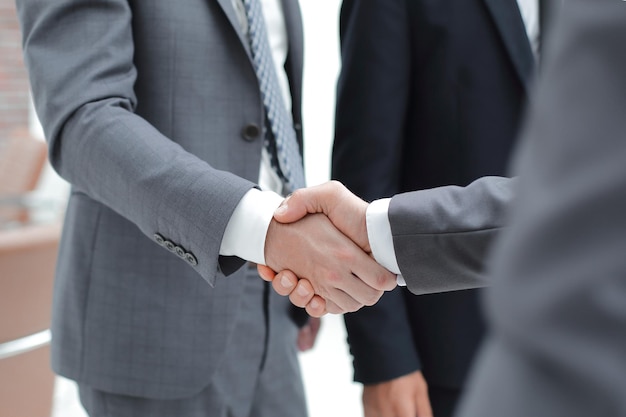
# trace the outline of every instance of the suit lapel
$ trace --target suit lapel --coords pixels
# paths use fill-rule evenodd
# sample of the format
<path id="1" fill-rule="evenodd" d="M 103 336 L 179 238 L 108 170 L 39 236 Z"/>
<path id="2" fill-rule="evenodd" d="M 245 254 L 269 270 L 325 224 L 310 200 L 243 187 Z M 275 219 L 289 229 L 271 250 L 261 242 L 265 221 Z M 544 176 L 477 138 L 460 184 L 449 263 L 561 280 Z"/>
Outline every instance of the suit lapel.
<path id="1" fill-rule="evenodd" d="M 300 124 L 300 106 L 302 86 L 303 52 L 303 41 L 302 24 L 300 8 L 297 0 L 281 0 L 285 18 L 287 34 L 289 45 L 289 50 L 285 67 L 288 75 L 293 102 L 293 111 L 296 123 Z M 237 35 L 250 60 L 251 66 L 253 61 L 247 36 L 242 29 L 235 9 L 231 0 L 217 0 L 217 1 Z"/>
<path id="2" fill-rule="evenodd" d="M 523 22 L 515 0 L 484 0 L 485 3 L 494 21 L 518 75 L 524 86 L 528 91 L 530 80 L 534 70 L 535 65 L 533 55 Z"/>
<path id="3" fill-rule="evenodd" d="M 239 38 L 241 43 L 249 57 L 252 63 L 252 58 L 249 43 L 247 38 L 247 34 L 242 31 L 241 25 L 239 21 L 238 16 L 234 8 L 231 0 L 217 0 L 217 2 L 221 7 L 236 33 Z"/>

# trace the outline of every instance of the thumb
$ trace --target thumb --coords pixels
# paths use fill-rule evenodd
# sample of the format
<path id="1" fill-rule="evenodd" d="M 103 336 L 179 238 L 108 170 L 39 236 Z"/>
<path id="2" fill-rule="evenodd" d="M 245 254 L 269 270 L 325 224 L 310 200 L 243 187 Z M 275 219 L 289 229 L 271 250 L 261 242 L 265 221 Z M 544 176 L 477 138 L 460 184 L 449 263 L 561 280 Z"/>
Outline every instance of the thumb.
<path id="1" fill-rule="evenodd" d="M 313 213 L 317 212 L 316 207 L 318 206 L 317 201 L 317 196 L 308 189 L 300 189 L 284 199 L 280 206 L 276 210 L 274 213 L 275 220 L 280 223 L 293 223 L 303 218 L 309 213 Z"/>

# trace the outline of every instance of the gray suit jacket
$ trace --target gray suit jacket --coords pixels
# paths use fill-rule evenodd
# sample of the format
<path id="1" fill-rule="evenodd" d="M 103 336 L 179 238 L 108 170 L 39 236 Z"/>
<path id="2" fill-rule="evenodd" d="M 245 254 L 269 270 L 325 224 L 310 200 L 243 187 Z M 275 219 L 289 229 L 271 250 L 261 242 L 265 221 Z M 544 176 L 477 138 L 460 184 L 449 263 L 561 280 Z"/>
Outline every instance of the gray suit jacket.
<path id="1" fill-rule="evenodd" d="M 392 198 L 389 208 L 389 217 L 391 225 L 394 247 L 400 269 L 410 291 L 416 294 L 423 294 L 480 287 L 488 284 L 488 279 L 485 275 L 485 261 L 492 242 L 507 223 L 508 212 L 517 186 L 518 178 L 492 177 L 482 177 L 465 187 L 449 186 L 398 194 Z"/>
<path id="2" fill-rule="evenodd" d="M 538 83 L 527 129 L 514 166 L 519 178 L 516 207 L 512 211 L 510 225 L 496 245 L 489 274 L 495 283 L 489 293 L 487 307 L 492 333 L 468 385 L 468 391 L 459 416 L 553 417 L 622 416 L 626 414 L 626 218 L 626 55 L 623 43 L 626 38 L 626 5 L 619 0 L 569 0 L 564 6 L 547 49 L 544 71 Z M 418 269 L 410 269 L 412 285 L 419 286 Z M 410 245 L 409 239 L 395 239 L 399 246 Z M 409 272 L 406 257 L 399 260 Z"/>
<path id="3" fill-rule="evenodd" d="M 58 261 L 53 317 L 52 365 L 58 373 L 100 389 L 118 393 L 159 398 L 176 398 L 198 392 L 209 382 L 224 353 L 236 318 L 245 273 L 241 271 L 224 278 L 243 264 L 243 260 L 218 257 L 224 228 L 239 200 L 257 182 L 262 145 L 263 106 L 245 35 L 241 31 L 231 0 L 193 0 L 182 2 L 167 0 L 91 0 L 57 1 L 17 0 L 17 6 L 24 37 L 24 47 L 36 108 L 50 146 L 50 160 L 59 174 L 73 184 Z M 302 42 L 300 13 L 296 0 L 283 0 L 290 46 L 286 69 L 290 80 L 296 129 L 300 129 Z"/>

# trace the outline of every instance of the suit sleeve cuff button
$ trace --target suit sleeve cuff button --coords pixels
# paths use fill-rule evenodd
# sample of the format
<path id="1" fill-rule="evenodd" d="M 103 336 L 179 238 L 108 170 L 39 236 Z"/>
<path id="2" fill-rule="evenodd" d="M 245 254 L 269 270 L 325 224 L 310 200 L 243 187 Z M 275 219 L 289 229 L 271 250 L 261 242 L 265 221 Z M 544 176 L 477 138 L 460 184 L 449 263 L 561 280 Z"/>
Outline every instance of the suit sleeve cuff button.
<path id="1" fill-rule="evenodd" d="M 157 233 L 153 235 L 153 237 L 156 242 L 157 243 L 162 246 L 164 246 L 165 242 L 165 240 L 161 234 Z"/>
<path id="2" fill-rule="evenodd" d="M 190 265 L 195 266 L 198 264 L 197 260 L 194 255 L 190 253 L 186 253 L 185 258 L 185 259 Z"/>
<path id="3" fill-rule="evenodd" d="M 186 257 L 186 253 L 185 250 L 181 247 L 180 246 L 176 246 L 175 248 L 175 252 L 177 256 L 183 259 L 187 258 Z"/>

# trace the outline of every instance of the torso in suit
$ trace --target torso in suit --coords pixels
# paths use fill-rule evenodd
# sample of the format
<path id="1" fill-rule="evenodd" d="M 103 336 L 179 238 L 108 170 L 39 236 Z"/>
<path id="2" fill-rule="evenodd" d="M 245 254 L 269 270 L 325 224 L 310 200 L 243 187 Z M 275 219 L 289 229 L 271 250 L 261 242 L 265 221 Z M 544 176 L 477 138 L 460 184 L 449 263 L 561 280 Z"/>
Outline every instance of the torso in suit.
<path id="1" fill-rule="evenodd" d="M 264 110 L 247 40 L 230 0 L 194 0 L 185 2 L 128 0 L 44 2 L 18 0 L 17 5 L 24 36 L 25 57 L 30 72 L 36 108 L 50 146 L 51 162 L 60 175 L 72 183 L 57 268 L 52 329 L 52 365 L 56 372 L 86 385 L 112 393 L 162 399 L 181 398 L 198 392 L 210 382 L 228 351 L 236 324 L 245 312 L 241 306 L 249 268 L 241 268 L 243 260 L 218 256 L 222 234 L 237 203 L 258 179 L 264 120 Z M 294 123 L 299 130 L 302 74 L 302 28 L 297 1 L 283 0 L 290 49 L 285 67 L 290 82 Z M 268 341 L 254 340 L 249 343 L 262 346 Z"/>
<path id="2" fill-rule="evenodd" d="M 487 175 L 504 175 L 527 96 L 527 89 L 535 65 L 527 35 L 515 0 L 449 0 L 445 1 L 411 0 L 347 0 L 343 3 L 341 20 L 342 72 L 339 80 L 332 176 L 367 201 L 403 192 L 447 185 L 466 185 L 475 179 Z M 484 329 L 478 305 L 478 290 L 415 297 L 403 288 L 388 294 L 375 306 L 345 317 L 356 380 L 368 384 L 389 380 L 421 368 L 430 388 L 460 389 Z M 448 414 L 447 405 L 433 404 L 436 416 Z"/>

